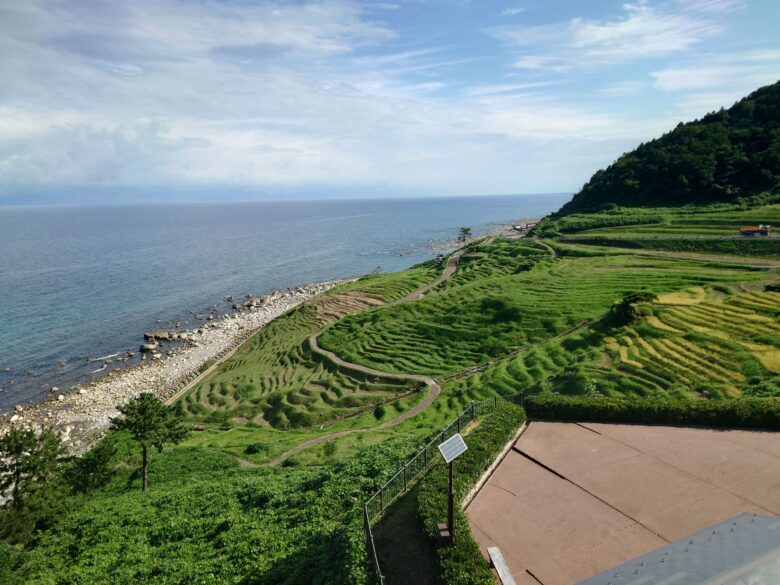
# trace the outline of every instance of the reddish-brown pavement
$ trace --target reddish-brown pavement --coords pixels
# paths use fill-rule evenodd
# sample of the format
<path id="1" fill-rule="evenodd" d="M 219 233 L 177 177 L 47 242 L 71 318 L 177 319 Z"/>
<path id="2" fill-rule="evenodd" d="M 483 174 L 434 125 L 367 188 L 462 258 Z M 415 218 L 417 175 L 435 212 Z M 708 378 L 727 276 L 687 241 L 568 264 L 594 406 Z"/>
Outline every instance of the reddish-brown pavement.
<path id="1" fill-rule="evenodd" d="M 533 422 L 529 426 L 467 509 L 470 527 L 485 556 L 487 547 L 499 545 L 519 585 L 568 585 L 745 511 L 780 516 L 780 433 L 648 426 Z"/>

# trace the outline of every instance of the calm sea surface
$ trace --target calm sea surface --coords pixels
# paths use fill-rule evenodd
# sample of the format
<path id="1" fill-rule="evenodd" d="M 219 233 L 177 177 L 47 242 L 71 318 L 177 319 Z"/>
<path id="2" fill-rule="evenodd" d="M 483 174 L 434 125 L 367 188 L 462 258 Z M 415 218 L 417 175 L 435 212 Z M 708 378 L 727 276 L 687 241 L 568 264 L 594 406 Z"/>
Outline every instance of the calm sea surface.
<path id="1" fill-rule="evenodd" d="M 435 256 L 432 244 L 455 237 L 460 226 L 471 226 L 476 234 L 515 219 L 541 216 L 560 207 L 569 195 L 526 195 L 520 196 L 302 202 L 281 202 L 111 207 L 54 207 L 0 208 L 0 370 L 10 367 L 10 372 L 0 372 L 0 410 L 43 396 L 53 384 L 64 388 L 93 378 L 103 356 L 138 348 L 143 331 L 171 320 L 195 326 L 194 314 L 220 302 L 225 294 L 240 295 L 369 273 L 374 270 L 395 271 Z"/>

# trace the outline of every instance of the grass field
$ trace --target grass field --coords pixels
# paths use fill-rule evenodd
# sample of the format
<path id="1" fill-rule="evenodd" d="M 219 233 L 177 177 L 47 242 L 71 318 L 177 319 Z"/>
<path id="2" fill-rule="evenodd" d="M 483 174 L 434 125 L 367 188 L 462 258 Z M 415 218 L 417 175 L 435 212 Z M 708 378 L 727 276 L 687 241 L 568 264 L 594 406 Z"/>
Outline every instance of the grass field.
<path id="1" fill-rule="evenodd" d="M 407 381 L 372 377 L 344 371 L 310 351 L 307 341 L 309 336 L 321 330 L 324 325 L 352 312 L 368 309 L 402 297 L 422 285 L 435 279 L 441 271 L 439 266 L 429 265 L 397 273 L 369 276 L 341 286 L 275 320 L 245 343 L 215 371 L 197 384 L 178 401 L 178 409 L 191 420 L 216 425 L 250 425 L 282 428 L 310 426 L 354 413 L 390 399 L 413 388 Z"/>
<path id="2" fill-rule="evenodd" d="M 289 459 L 288 465 L 326 464 L 393 437 L 420 438 L 443 424 L 470 402 L 495 395 L 521 392 L 602 393 L 608 395 L 644 396 L 659 392 L 692 397 L 735 397 L 745 391 L 756 376 L 771 375 L 777 358 L 767 325 L 760 324 L 761 335 L 739 339 L 757 346 L 753 349 L 709 334 L 706 343 L 698 341 L 704 333 L 693 329 L 680 330 L 671 323 L 676 311 L 702 310 L 692 305 L 736 307 L 771 293 L 762 293 L 760 283 L 776 277 L 777 270 L 717 261 L 640 255 L 633 251 L 541 241 L 499 239 L 490 244 L 475 244 L 466 250 L 454 275 L 419 301 L 398 305 L 386 304 L 435 279 L 441 267 L 423 267 L 391 275 L 375 275 L 340 287 L 321 299 L 283 317 L 251 339 L 223 366 L 179 401 L 190 420 L 209 422 L 205 431 L 193 434 L 186 444 L 223 452 L 252 464 L 263 464 L 304 440 L 343 430 L 360 431 L 305 450 Z M 409 388 L 402 380 L 372 378 L 341 370 L 310 351 L 306 339 L 324 327 L 319 343 L 344 359 L 384 371 L 446 376 L 488 360 L 496 360 L 481 372 L 443 384 L 442 395 L 430 408 L 393 429 L 372 430 L 420 401 L 421 393 L 395 401 L 398 394 Z M 614 301 L 635 290 L 649 290 L 661 296 L 646 320 L 624 330 L 613 330 L 601 322 Z M 778 318 L 764 307 L 757 309 L 757 320 Z M 725 329 L 731 321 L 723 310 L 723 323 L 711 322 L 711 328 Z M 373 404 L 386 401 L 386 408 L 375 416 Z M 706 376 L 702 363 L 708 360 L 715 365 Z M 743 285 L 755 291 L 737 293 Z"/>
<path id="3" fill-rule="evenodd" d="M 560 334 L 585 319 L 600 318 L 625 292 L 649 290 L 659 294 L 697 286 L 724 284 L 765 278 L 763 271 L 752 267 L 620 254 L 603 254 L 568 255 L 554 259 L 536 243 L 520 241 L 499 241 L 487 246 L 478 247 L 463 258 L 464 270 L 455 276 L 441 289 L 414 303 L 376 309 L 346 317 L 327 328 L 320 338 L 320 344 L 347 360 L 390 372 L 410 372 L 442 376 Z"/>
<path id="4" fill-rule="evenodd" d="M 649 237 L 672 238 L 676 237 L 739 236 L 739 227 L 762 224 L 769 224 L 780 228 L 780 203 L 753 205 L 719 204 L 702 207 L 650 208 L 618 208 L 598 213 L 574 214 L 559 218 L 547 218 L 540 223 L 540 230 L 556 232 L 566 236 L 572 235 L 594 237 Z"/>

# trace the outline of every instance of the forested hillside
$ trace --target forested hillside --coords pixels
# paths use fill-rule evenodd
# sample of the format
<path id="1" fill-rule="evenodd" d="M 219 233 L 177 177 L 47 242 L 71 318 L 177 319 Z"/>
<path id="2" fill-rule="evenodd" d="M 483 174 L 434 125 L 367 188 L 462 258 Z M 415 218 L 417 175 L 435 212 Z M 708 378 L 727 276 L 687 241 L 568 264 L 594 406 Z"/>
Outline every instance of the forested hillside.
<path id="1" fill-rule="evenodd" d="M 697 121 L 678 125 L 674 130 L 623 155 L 607 168 L 598 171 L 557 215 L 604 210 L 613 205 L 628 207 L 718 203 L 731 201 L 765 192 L 778 192 L 780 188 L 780 81 L 756 91 L 730 108 L 709 114 Z"/>

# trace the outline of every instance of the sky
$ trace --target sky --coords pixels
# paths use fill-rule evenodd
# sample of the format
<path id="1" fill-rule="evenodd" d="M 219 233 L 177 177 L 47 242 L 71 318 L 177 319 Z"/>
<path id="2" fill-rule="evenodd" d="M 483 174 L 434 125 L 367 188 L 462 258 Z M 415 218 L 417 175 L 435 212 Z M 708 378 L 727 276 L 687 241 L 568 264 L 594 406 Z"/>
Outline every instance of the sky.
<path id="1" fill-rule="evenodd" d="M 776 0 L 640 0 L 624 2 L 601 0 L 391 0 L 386 2 L 207 0 L 0 0 L 0 204 L 32 204 L 37 202 L 219 200 L 566 192 L 576 192 L 597 169 L 605 167 L 621 154 L 685 121 L 730 104 L 761 86 L 780 80 L 780 5 Z"/>

